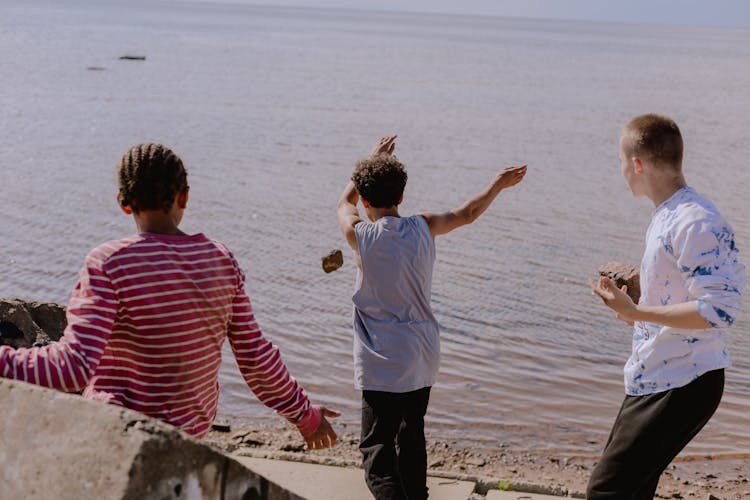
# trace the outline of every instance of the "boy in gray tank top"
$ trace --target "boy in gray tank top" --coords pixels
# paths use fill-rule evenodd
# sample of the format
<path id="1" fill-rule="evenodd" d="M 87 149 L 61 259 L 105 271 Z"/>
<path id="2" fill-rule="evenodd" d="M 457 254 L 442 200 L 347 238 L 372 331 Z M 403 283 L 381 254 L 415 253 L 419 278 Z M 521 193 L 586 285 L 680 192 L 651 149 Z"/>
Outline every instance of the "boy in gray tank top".
<path id="1" fill-rule="evenodd" d="M 427 498 L 426 475 L 427 462 L 424 432 L 424 420 L 431 386 L 435 383 L 440 359 L 439 330 L 430 306 L 432 273 L 435 256 L 434 238 L 473 221 L 482 214 L 502 190 L 521 182 L 526 172 L 526 166 L 510 167 L 500 171 L 485 189 L 455 209 L 442 213 L 427 212 L 403 218 L 398 212 L 407 178 L 404 166 L 392 155 L 396 139 L 394 135 L 382 138 L 376 144 L 369 159 L 359 162 L 339 201 L 337 208 L 339 227 L 353 251 L 358 265 L 358 272 L 353 302 L 355 386 L 362 391 L 362 423 L 360 447 L 367 485 L 376 499 L 399 500 L 421 500 Z M 357 205 L 360 200 L 370 223 L 360 218 Z"/>

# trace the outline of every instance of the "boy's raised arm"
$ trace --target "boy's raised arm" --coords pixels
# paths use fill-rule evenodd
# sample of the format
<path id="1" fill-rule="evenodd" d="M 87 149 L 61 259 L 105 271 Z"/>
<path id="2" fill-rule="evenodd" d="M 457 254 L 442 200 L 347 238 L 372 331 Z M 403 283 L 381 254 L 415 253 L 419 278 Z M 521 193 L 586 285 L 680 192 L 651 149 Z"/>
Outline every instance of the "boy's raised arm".
<path id="1" fill-rule="evenodd" d="M 359 200 L 359 196 L 352 181 L 349 181 L 342 194 L 337 205 L 337 216 L 340 230 L 353 250 L 357 253 L 357 244 L 354 230 L 354 226 L 362 221 L 357 208 L 357 204 Z"/>
<path id="2" fill-rule="evenodd" d="M 353 182 L 349 181 L 341 195 L 337 207 L 337 214 L 340 230 L 345 237 L 347 242 L 356 254 L 358 250 L 354 228 L 354 226 L 362 221 L 357 208 L 359 197 Z M 370 155 L 371 158 L 381 155 L 391 155 L 395 148 L 395 142 L 397 134 L 381 137 L 375 144 Z"/>
<path id="3" fill-rule="evenodd" d="M 426 221 L 433 236 L 445 234 L 459 227 L 473 222 L 486 210 L 503 189 L 516 185 L 523 179 L 528 168 L 524 165 L 508 167 L 498 172 L 495 178 L 485 189 L 456 208 L 447 212 L 441 213 L 428 212 L 421 214 Z"/>

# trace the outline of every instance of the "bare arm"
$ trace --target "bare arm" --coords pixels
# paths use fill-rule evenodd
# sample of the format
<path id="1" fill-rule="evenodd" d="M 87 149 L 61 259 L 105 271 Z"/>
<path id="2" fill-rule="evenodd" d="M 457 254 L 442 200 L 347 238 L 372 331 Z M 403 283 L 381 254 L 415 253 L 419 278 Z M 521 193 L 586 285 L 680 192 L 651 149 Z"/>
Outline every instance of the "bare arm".
<path id="1" fill-rule="evenodd" d="M 612 279 L 605 277 L 600 277 L 599 281 L 591 281 L 590 285 L 594 293 L 600 297 L 606 305 L 616 313 L 616 318 L 631 324 L 637 321 L 649 322 L 675 328 L 688 329 L 705 329 L 712 327 L 698 312 L 697 301 L 693 301 L 661 306 L 648 306 L 636 305 L 626 293 L 626 286 L 619 290 Z"/>
<path id="2" fill-rule="evenodd" d="M 349 181 L 341 195 L 337 207 L 337 214 L 339 227 L 347 242 L 356 254 L 358 250 L 354 228 L 354 226 L 362 221 L 357 208 L 357 204 L 359 200 L 359 196 L 352 181 Z"/>
<path id="3" fill-rule="evenodd" d="M 340 197 L 337 207 L 337 213 L 339 228 L 350 246 L 356 255 L 359 253 L 354 230 L 354 226 L 362 221 L 357 208 L 359 197 L 353 182 L 351 180 L 346 186 Z M 397 135 L 383 136 L 374 146 L 370 155 L 371 158 L 381 155 L 391 155 L 395 148 L 395 141 Z"/>
<path id="4" fill-rule="evenodd" d="M 482 191 L 453 210 L 443 213 L 426 212 L 422 214 L 426 221 L 433 236 L 445 234 L 461 226 L 474 222 L 490 205 L 503 189 L 516 185 L 523 179 L 528 168 L 524 165 L 505 168 L 497 174 L 494 180 Z"/>

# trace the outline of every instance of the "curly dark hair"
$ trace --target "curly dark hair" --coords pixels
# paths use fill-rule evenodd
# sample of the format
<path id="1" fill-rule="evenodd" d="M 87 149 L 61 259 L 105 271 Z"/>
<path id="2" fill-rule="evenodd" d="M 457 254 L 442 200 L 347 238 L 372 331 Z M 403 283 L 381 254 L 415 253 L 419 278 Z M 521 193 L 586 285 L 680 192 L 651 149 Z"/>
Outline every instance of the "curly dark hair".
<path id="1" fill-rule="evenodd" d="M 358 161 L 351 179 L 359 195 L 366 200 L 372 206 L 378 208 L 386 208 L 398 205 L 404 191 L 408 176 L 404 166 L 395 156 L 381 155 L 376 157 Z"/>
<path id="2" fill-rule="evenodd" d="M 124 206 L 128 206 L 136 213 L 143 210 L 156 210 L 161 209 L 167 212 L 171 207 L 178 193 L 185 191 L 188 187 L 187 180 L 187 172 L 180 157 L 164 145 L 152 143 L 145 143 L 131 147 L 122 157 L 117 167 L 120 203 Z"/>

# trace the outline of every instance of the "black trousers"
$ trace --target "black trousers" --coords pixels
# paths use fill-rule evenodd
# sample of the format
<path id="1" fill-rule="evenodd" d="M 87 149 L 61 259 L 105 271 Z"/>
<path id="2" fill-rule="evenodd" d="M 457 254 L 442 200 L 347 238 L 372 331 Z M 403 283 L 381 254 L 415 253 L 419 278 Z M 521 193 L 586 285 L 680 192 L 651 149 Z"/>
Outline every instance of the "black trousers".
<path id="1" fill-rule="evenodd" d="M 395 393 L 375 391 L 362 391 L 362 423 L 360 449 L 363 455 L 363 467 L 368 487 L 376 500 L 425 500 L 428 496 L 426 482 L 427 459 L 424 432 L 424 418 L 429 400 L 430 386 L 415 391 L 404 393 Z"/>
<path id="2" fill-rule="evenodd" d="M 653 499 L 661 474 L 674 458 L 707 423 L 720 403 L 724 385 L 724 369 L 707 372 L 686 386 L 663 392 L 642 396 L 626 396 L 612 429 L 601 458 L 592 472 L 587 489 L 587 499 L 649 500 Z"/>

